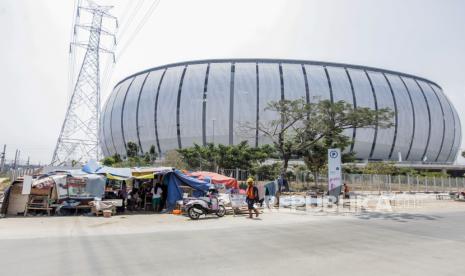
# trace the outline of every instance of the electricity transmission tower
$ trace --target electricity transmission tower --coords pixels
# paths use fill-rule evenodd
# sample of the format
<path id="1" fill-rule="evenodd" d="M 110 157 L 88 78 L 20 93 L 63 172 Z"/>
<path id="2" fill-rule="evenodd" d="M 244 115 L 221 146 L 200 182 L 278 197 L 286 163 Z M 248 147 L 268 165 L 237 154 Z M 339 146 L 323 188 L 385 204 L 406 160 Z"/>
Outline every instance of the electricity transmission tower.
<path id="1" fill-rule="evenodd" d="M 82 7 L 79 0 L 76 10 L 73 29 L 74 34 L 70 46 L 70 56 L 72 51 L 76 51 L 75 47 L 80 47 L 85 50 L 84 57 L 75 82 L 59 137 L 54 151 L 51 165 L 58 166 L 75 162 L 83 162 L 93 159 L 97 160 L 100 156 L 99 134 L 100 114 L 100 53 L 107 53 L 113 55 L 113 62 L 115 62 L 114 52 L 101 47 L 105 36 L 112 39 L 113 47 L 116 43 L 115 33 L 108 30 L 103 27 L 108 20 L 113 20 L 115 24 L 115 31 L 118 25 L 117 18 L 108 13 L 112 6 L 100 6 L 91 1 L 87 1 L 88 5 Z M 77 30 L 83 30 L 88 34 L 88 38 L 86 42 L 76 42 Z M 80 13 L 85 11 L 86 15 L 90 20 L 90 24 L 80 24 Z"/>

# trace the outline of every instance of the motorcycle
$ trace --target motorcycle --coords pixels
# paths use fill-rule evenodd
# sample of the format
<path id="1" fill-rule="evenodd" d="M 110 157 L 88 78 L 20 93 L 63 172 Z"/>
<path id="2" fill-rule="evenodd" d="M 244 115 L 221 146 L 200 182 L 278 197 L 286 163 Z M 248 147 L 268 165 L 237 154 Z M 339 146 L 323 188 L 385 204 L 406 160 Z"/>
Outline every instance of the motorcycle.
<path id="1" fill-rule="evenodd" d="M 211 196 L 205 197 L 195 198 L 189 199 L 184 208 L 187 212 L 188 216 L 193 220 L 199 219 L 201 215 L 214 214 L 218 216 L 218 217 L 222 217 L 226 214 L 226 210 L 222 201 L 218 197 L 214 195 L 209 195 Z"/>

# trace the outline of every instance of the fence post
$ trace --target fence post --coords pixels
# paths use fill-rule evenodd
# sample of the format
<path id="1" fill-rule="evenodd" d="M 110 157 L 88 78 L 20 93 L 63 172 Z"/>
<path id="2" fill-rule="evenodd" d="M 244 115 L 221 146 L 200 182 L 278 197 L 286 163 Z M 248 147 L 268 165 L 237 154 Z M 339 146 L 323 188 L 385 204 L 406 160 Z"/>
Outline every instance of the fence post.
<path id="1" fill-rule="evenodd" d="M 425 191 L 428 192 L 428 179 L 429 178 L 425 177 Z"/>
<path id="2" fill-rule="evenodd" d="M 390 194 L 392 192 L 392 188 L 391 175 L 387 175 L 389 188 L 389 189 Z"/>
<path id="3" fill-rule="evenodd" d="M 399 193 L 401 190 L 401 178 L 399 174 L 398 176 L 398 181 Z"/>
<path id="4" fill-rule="evenodd" d="M 410 179 L 408 173 L 407 175 L 407 181 L 408 191 L 410 192 L 411 191 L 410 186 Z"/>
<path id="5" fill-rule="evenodd" d="M 450 177 L 448 177 L 449 191 L 450 193 L 451 189 L 451 181 Z"/>
<path id="6" fill-rule="evenodd" d="M 457 192 L 459 192 L 458 184 L 457 179 L 457 177 L 455 177 L 456 189 Z"/>
<path id="7" fill-rule="evenodd" d="M 419 190 L 419 178 L 420 177 L 416 176 L 416 192 L 420 191 Z"/>
<path id="8" fill-rule="evenodd" d="M 444 185 L 443 176 L 441 176 L 441 192 L 444 192 Z"/>

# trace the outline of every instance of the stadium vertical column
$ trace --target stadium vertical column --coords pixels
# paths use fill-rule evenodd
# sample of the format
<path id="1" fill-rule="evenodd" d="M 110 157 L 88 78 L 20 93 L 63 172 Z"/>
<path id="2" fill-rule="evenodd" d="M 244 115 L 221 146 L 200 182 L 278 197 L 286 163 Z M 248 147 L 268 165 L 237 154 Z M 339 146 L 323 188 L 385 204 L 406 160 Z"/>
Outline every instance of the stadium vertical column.
<path id="1" fill-rule="evenodd" d="M 450 153 L 448 157 L 448 161 L 450 162 L 454 162 L 456 158 L 458 149 L 461 142 L 461 130 L 460 125 L 461 127 L 460 119 L 458 116 L 456 111 L 453 105 L 451 103 L 452 119 L 453 117 L 454 127 L 454 138 Z"/>
<path id="2" fill-rule="evenodd" d="M 391 159 L 396 142 L 397 138 L 398 126 L 398 110 L 396 98 L 391 83 L 384 72 L 382 74 L 385 79 L 387 83 L 393 99 L 395 116 L 394 135 L 393 140 L 389 154 L 388 159 Z"/>
<path id="3" fill-rule="evenodd" d="M 111 107 L 113 107 L 112 99 L 114 103 L 114 100 L 115 96 L 120 87 L 121 86 L 115 86 L 115 87 L 108 98 L 103 109 L 102 121 L 103 123 L 101 124 L 103 140 L 105 140 L 104 142 L 107 153 L 107 156 L 110 156 L 111 154 L 110 150 L 108 146 L 106 132 L 107 126 L 108 124 L 110 128 L 111 127 L 111 123 L 109 124 L 106 123 L 107 117 L 108 108 L 111 104 Z"/>
<path id="4" fill-rule="evenodd" d="M 377 98 L 375 90 L 372 79 L 371 78 L 366 70 L 364 70 L 365 73 L 369 82 L 373 96 L 374 102 L 375 110 L 378 111 L 378 105 Z M 371 147 L 369 158 L 372 158 L 376 144 L 378 131 L 378 116 L 376 113 L 376 124 L 375 129 L 372 146 Z"/>
<path id="5" fill-rule="evenodd" d="M 125 109 L 125 105 L 128 93 L 131 88 L 131 87 L 133 83 L 136 78 L 137 77 L 133 77 L 131 81 L 131 82 L 126 90 L 126 93 L 125 93 L 122 105 L 121 118 L 121 128 L 122 138 L 125 150 L 127 154 L 127 147 L 125 138 L 124 127 L 124 123 L 123 118 Z"/>
<path id="6" fill-rule="evenodd" d="M 306 103 L 309 104 L 310 102 L 309 86 L 308 82 L 307 73 L 304 64 L 301 64 L 301 66 L 304 78 L 305 91 L 306 99 Z"/>
<path id="7" fill-rule="evenodd" d="M 329 90 L 330 94 L 330 99 L 331 103 L 335 103 L 334 102 L 333 92 L 331 80 L 329 74 L 329 73 L 326 66 L 324 66 L 324 69 L 325 73 L 328 83 Z"/>
<path id="8" fill-rule="evenodd" d="M 113 119 L 114 105 L 117 97 L 121 89 L 122 85 L 120 85 L 117 90 L 114 94 L 113 101 L 111 104 L 109 127 L 110 136 L 112 145 L 114 150 L 114 154 L 116 154 L 118 153 L 115 145 L 113 134 L 112 123 L 113 125 Z M 110 98 L 109 101 L 111 100 Z M 111 155 L 110 151 L 109 152 Z"/>
<path id="9" fill-rule="evenodd" d="M 229 116 L 229 145 L 233 145 L 234 120 L 234 88 L 235 68 L 235 62 L 232 62 L 231 65 L 230 87 L 230 97 Z"/>
<path id="10" fill-rule="evenodd" d="M 442 132 L 442 137 L 439 150 L 437 155 L 435 159 L 435 162 L 437 162 L 442 151 L 444 145 L 445 135 L 445 125 L 446 125 L 444 108 L 440 99 L 438 95 L 430 83 L 426 83 L 433 92 L 439 104 L 441 110 L 442 116 L 442 123 L 443 121 L 442 127 L 443 125 Z"/>
<path id="11" fill-rule="evenodd" d="M 139 92 L 138 95 L 136 110 L 136 128 L 138 143 L 141 154 L 143 154 L 144 153 L 141 142 L 140 138 L 139 123 L 139 112 L 140 100 L 143 88 L 144 88 L 146 81 L 149 75 L 149 73 L 147 73 L 144 79 Z"/>
<path id="12" fill-rule="evenodd" d="M 259 115 L 260 107 L 259 102 L 260 97 L 259 80 L 260 80 L 259 75 L 259 66 L 257 61 L 256 66 L 256 124 L 255 143 L 255 147 L 258 147 L 259 131 L 259 121 L 260 117 Z"/>
<path id="13" fill-rule="evenodd" d="M 353 101 L 354 110 L 355 109 L 357 109 L 357 102 L 354 90 L 354 87 L 352 79 L 348 71 L 347 67 L 344 68 L 344 69 L 348 78 L 351 90 Z M 351 152 L 352 153 L 354 148 L 356 136 L 356 132 L 357 128 L 355 127 L 354 126 L 353 130 L 351 143 L 349 152 Z"/>
<path id="14" fill-rule="evenodd" d="M 205 76 L 204 87 L 203 94 L 202 113 L 202 136 L 203 146 L 206 146 L 207 142 L 206 141 L 206 111 L 207 105 L 206 107 L 207 102 L 207 98 L 208 80 L 210 68 L 210 63 L 208 63 Z"/>
<path id="15" fill-rule="evenodd" d="M 409 147 L 405 160 L 408 160 L 412 147 L 414 138 L 415 138 L 415 126 L 416 128 L 415 108 L 410 91 L 404 80 L 400 75 L 399 77 L 403 84 L 408 94 L 410 101 L 412 109 L 413 120 L 412 135 L 410 140 Z"/>
<path id="16" fill-rule="evenodd" d="M 186 65 L 183 70 L 179 84 L 178 91 L 176 109 L 176 126 L 177 136 L 178 146 L 181 150 L 182 146 L 181 140 L 180 123 L 180 110 L 181 96 L 183 83 L 185 75 L 188 65 Z"/>
<path id="17" fill-rule="evenodd" d="M 165 75 L 167 70 L 167 68 L 165 68 L 159 82 L 157 89 L 156 97 L 155 102 L 154 122 L 155 128 L 154 126 L 156 140 L 159 156 L 161 156 L 161 151 L 158 133 L 158 120 L 157 116 L 158 110 L 158 103 L 160 91 L 161 86 Z"/>
<path id="18" fill-rule="evenodd" d="M 415 78 L 414 80 L 420 90 L 423 97 L 425 101 L 427 109 L 428 119 L 428 135 L 426 145 L 424 151 L 422 155 L 421 160 L 424 160 L 427 153 L 428 148 L 430 143 L 431 133 L 431 113 L 429 105 L 428 100 L 423 89 L 418 82 L 417 78 L 416 80 Z"/>
<path id="19" fill-rule="evenodd" d="M 285 100 L 284 87 L 284 81 L 282 65 L 283 64 L 279 63 L 279 69 L 280 85 L 281 97 L 281 101 L 283 101 Z M 285 118 L 281 117 L 281 129 L 285 128 L 284 127 L 284 119 Z"/>
<path id="20" fill-rule="evenodd" d="M 110 118 L 111 128 L 111 136 L 113 145 L 115 150 L 115 154 L 119 154 L 123 155 L 125 154 L 124 150 L 122 138 L 121 127 L 121 121 L 122 107 L 125 94 L 122 92 L 126 91 L 129 85 L 133 80 L 130 78 L 123 81 L 117 93 L 113 102 L 111 114 Z M 118 152 L 118 149 L 121 149 L 121 152 Z"/>
<path id="21" fill-rule="evenodd" d="M 445 162 L 450 161 L 450 157 L 453 151 L 454 145 L 455 145 L 456 129 L 456 125 L 454 111 L 452 106 L 449 100 L 449 99 L 446 98 L 446 100 L 448 104 L 450 110 L 453 123 L 453 136 L 452 145 L 451 145 L 449 153 Z"/>

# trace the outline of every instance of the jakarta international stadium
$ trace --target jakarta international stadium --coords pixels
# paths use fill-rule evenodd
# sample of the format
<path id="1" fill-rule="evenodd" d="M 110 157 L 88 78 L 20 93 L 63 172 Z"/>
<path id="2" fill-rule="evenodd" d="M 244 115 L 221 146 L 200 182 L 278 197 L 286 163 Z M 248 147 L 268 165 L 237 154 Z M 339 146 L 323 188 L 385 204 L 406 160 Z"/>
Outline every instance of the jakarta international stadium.
<path id="1" fill-rule="evenodd" d="M 251 130 L 251 136 L 237 130 L 245 122 L 254 124 L 275 119 L 278 113 L 264 110 L 268 102 L 289 99 L 305 98 L 309 103 L 324 100 L 338 101 L 342 100 L 356 107 L 368 107 L 372 109 L 389 108 L 394 112 L 393 126 L 389 128 L 364 128 L 347 130 L 345 134 L 353 140 L 349 149 L 361 160 L 399 160 L 415 162 L 422 161 L 441 163 L 451 163 L 455 161 L 461 140 L 461 129 L 458 114 L 438 84 L 427 79 L 408 74 L 381 69 L 355 65 L 298 60 L 264 59 L 221 59 L 183 62 L 156 67 L 132 75 L 117 83 L 102 109 L 100 128 L 100 142 L 105 156 L 118 154 L 125 156 L 127 142 L 132 141 L 139 145 L 142 152 L 147 152 L 153 144 L 161 155 L 174 149 L 191 146 L 195 143 L 202 145 L 207 143 L 236 144 L 246 139 L 252 147 L 263 144 L 267 141 L 259 132 Z"/>

